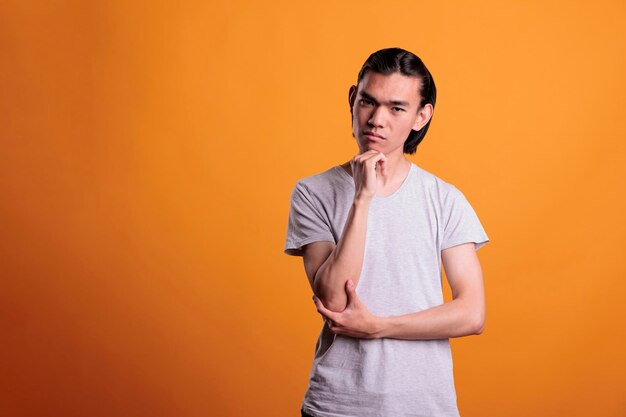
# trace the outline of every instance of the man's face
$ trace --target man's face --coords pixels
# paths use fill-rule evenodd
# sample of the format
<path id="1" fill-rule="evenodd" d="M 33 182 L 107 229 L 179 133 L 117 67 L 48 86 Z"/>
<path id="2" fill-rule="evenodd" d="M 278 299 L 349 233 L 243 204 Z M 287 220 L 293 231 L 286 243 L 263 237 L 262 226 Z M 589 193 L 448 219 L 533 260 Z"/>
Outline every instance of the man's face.
<path id="1" fill-rule="evenodd" d="M 418 109 L 421 98 L 419 94 L 420 80 L 416 77 L 407 76 L 397 73 L 386 75 L 370 71 L 363 78 L 359 84 L 358 91 L 355 86 L 350 87 L 349 102 L 351 107 L 353 135 L 356 139 L 361 153 L 371 149 L 375 149 L 387 155 L 398 152 L 403 154 L 403 145 L 412 129 L 419 130 L 427 123 L 430 118 L 432 107 L 426 104 L 431 109 Z"/>

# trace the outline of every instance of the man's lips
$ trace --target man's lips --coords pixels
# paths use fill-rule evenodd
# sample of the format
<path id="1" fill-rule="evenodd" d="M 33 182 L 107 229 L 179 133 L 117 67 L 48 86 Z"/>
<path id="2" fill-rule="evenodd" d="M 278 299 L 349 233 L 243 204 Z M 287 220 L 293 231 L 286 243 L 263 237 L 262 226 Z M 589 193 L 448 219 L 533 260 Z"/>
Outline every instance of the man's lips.
<path id="1" fill-rule="evenodd" d="M 384 137 L 382 136 L 369 131 L 365 132 L 364 131 L 364 135 L 369 139 L 374 140 L 384 140 Z"/>

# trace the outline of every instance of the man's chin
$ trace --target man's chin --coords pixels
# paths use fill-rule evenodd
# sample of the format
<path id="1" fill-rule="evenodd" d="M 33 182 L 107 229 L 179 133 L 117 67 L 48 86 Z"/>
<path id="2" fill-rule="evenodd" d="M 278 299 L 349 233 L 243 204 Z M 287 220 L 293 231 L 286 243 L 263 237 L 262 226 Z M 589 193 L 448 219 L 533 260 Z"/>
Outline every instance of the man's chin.
<path id="1" fill-rule="evenodd" d="M 365 149 L 368 150 L 375 150 L 381 152 L 383 152 L 383 150 L 379 143 L 373 142 L 370 141 L 365 144 Z"/>

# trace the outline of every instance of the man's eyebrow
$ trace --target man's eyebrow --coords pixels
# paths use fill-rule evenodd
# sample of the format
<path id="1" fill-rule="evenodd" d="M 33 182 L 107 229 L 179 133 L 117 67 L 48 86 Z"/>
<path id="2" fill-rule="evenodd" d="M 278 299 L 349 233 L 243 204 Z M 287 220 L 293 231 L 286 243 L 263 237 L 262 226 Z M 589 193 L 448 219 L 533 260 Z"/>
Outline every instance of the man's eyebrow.
<path id="1" fill-rule="evenodd" d="M 405 102 L 407 101 L 396 100 L 392 100 L 388 102 L 388 104 L 409 107 L 411 103 Z M 377 104 L 378 104 L 378 101 L 372 96 L 366 92 L 361 90 L 360 95 L 363 97 Z"/>

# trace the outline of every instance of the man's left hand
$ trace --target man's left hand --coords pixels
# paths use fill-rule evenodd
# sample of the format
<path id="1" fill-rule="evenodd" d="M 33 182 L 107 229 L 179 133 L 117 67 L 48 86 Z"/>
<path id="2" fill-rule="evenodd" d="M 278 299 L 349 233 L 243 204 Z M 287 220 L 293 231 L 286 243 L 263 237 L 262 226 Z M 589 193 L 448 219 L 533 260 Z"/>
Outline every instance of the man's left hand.
<path id="1" fill-rule="evenodd" d="M 382 319 L 372 314 L 360 300 L 357 296 L 352 280 L 346 281 L 347 305 L 345 309 L 341 312 L 335 312 L 327 309 L 317 297 L 313 295 L 313 300 L 319 313 L 325 318 L 331 332 L 356 338 L 371 339 L 379 338 L 382 327 Z"/>

